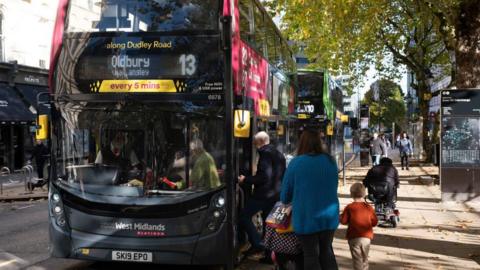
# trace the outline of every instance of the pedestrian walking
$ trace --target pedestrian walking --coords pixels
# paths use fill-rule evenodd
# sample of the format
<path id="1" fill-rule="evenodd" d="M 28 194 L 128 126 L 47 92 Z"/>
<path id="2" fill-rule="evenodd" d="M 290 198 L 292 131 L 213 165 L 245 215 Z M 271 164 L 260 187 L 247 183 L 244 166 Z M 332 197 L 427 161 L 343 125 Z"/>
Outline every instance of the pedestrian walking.
<path id="1" fill-rule="evenodd" d="M 304 252 L 304 269 L 308 270 L 331 269 L 338 269 L 332 245 L 334 233 L 339 223 L 338 215 L 339 209 L 339 202 L 337 193 L 338 183 L 338 169 L 335 161 L 324 148 L 318 132 L 309 130 L 305 130 L 301 135 L 296 157 L 291 161 L 283 179 L 281 195 L 281 201 L 285 204 L 292 204 L 292 211 L 293 229 L 299 238 Z"/>
<path id="2" fill-rule="evenodd" d="M 388 157 L 388 150 L 391 146 L 391 144 L 388 138 L 386 138 L 385 134 L 381 134 L 380 138 L 383 143 L 385 146 L 384 151 L 385 151 L 383 155 L 381 156 L 384 157 Z"/>
<path id="3" fill-rule="evenodd" d="M 39 179 L 43 179 L 44 178 L 44 174 L 43 174 L 45 162 L 47 160 L 49 152 L 48 148 L 44 145 L 42 140 L 36 140 L 36 144 L 33 150 L 31 160 L 35 159 L 37 175 Z"/>
<path id="4" fill-rule="evenodd" d="M 382 156 L 385 155 L 386 151 L 386 147 L 382 140 L 379 138 L 378 133 L 374 132 L 373 137 L 370 142 L 370 153 L 372 157 L 372 164 L 373 166 L 378 165 Z"/>
<path id="5" fill-rule="evenodd" d="M 346 206 L 340 217 L 340 222 L 345 225 L 348 225 L 346 236 L 348 241 L 352 257 L 353 265 L 353 270 L 368 270 L 369 266 L 368 261 L 368 256 L 370 247 L 370 243 L 373 238 L 373 227 L 377 225 L 378 221 L 373 208 L 364 200 L 365 194 L 365 188 L 363 184 L 359 183 L 355 183 L 350 188 L 350 192 L 353 202 Z"/>
<path id="6" fill-rule="evenodd" d="M 261 245 L 261 237 L 252 221 L 252 217 L 262 210 L 262 217 L 264 225 L 266 217 L 272 209 L 275 203 L 279 200 L 279 196 L 281 187 L 281 181 L 285 172 L 286 162 L 284 156 L 274 146 L 270 144 L 270 139 L 268 133 L 261 131 L 254 136 L 254 143 L 259 153 L 259 157 L 256 174 L 253 176 L 248 176 L 240 175 L 238 178 L 239 183 L 253 184 L 254 188 L 253 194 L 247 201 L 245 207 L 240 214 L 240 225 L 241 231 L 246 233 L 252 247 L 247 251 L 247 254 L 257 253 L 261 251 L 266 251 L 262 243 Z M 268 261 L 270 256 L 264 257 Z M 267 251 L 266 255 L 271 253 Z"/>
<path id="7" fill-rule="evenodd" d="M 397 145 L 399 149 L 401 160 L 401 169 L 404 170 L 404 166 L 408 171 L 409 169 L 409 155 L 412 155 L 413 149 L 412 144 L 406 132 L 402 132 L 402 137 L 397 143 Z"/>

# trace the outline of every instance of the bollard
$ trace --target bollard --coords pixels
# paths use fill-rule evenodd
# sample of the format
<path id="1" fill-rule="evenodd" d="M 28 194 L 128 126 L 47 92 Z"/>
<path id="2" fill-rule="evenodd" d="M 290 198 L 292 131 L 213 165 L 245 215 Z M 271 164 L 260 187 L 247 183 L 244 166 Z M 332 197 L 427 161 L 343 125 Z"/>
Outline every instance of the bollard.
<path id="1" fill-rule="evenodd" d="M 33 167 L 30 165 L 26 165 L 21 168 L 23 169 L 21 169 L 24 175 L 24 184 L 25 192 L 30 191 L 31 194 L 32 190 L 31 192 L 28 187 L 28 183 L 32 184 L 31 180 L 33 175 Z"/>

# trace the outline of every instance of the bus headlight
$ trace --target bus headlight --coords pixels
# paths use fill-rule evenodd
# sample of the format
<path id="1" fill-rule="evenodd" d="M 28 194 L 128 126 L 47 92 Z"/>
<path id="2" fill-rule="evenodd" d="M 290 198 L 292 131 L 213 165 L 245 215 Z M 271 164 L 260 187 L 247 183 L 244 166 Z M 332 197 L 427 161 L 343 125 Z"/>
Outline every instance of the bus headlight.
<path id="1" fill-rule="evenodd" d="M 56 223 L 60 226 L 62 227 L 65 226 L 66 222 L 64 217 L 62 216 L 64 215 L 61 216 L 56 219 Z"/>
<path id="2" fill-rule="evenodd" d="M 55 206 L 54 209 L 54 213 L 58 215 L 62 212 L 62 208 L 59 206 Z"/>
<path id="3" fill-rule="evenodd" d="M 49 204 L 51 213 L 54 219 L 56 224 L 61 227 L 65 227 L 66 223 L 66 220 L 64 211 L 64 207 L 62 202 L 61 197 L 57 190 L 56 191 L 54 187 L 51 187 L 50 190 L 49 198 L 50 198 Z"/>
<path id="4" fill-rule="evenodd" d="M 53 193 L 52 198 L 53 201 L 55 202 L 59 202 L 60 200 L 60 195 L 57 193 Z"/>
<path id="5" fill-rule="evenodd" d="M 215 201 L 215 205 L 217 208 L 221 208 L 225 206 L 225 197 L 224 199 L 223 195 L 219 195 L 216 199 Z"/>
<path id="6" fill-rule="evenodd" d="M 225 221 L 226 215 L 226 206 L 225 191 L 221 191 L 212 197 L 208 213 L 205 220 L 203 234 L 209 234 L 216 231 L 220 228 L 222 223 Z"/>

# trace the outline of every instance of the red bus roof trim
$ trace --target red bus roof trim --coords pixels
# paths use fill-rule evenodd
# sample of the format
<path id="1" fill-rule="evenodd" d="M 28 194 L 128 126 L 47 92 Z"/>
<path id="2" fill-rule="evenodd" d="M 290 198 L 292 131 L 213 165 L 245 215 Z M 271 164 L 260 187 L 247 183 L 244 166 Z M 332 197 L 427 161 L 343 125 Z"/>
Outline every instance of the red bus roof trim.
<path id="1" fill-rule="evenodd" d="M 50 92 L 53 93 L 54 87 L 53 83 L 55 67 L 57 63 L 60 52 L 62 46 L 64 29 L 65 25 L 65 21 L 69 0 L 59 0 L 59 1 L 53 35 L 52 38 L 52 43 L 50 55 L 49 76 L 48 81 Z"/>

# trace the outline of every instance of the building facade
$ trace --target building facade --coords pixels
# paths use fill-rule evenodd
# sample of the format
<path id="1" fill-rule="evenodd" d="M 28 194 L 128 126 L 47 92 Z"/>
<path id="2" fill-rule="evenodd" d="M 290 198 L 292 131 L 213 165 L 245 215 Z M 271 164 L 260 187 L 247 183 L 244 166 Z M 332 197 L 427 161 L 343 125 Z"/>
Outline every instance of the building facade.
<path id="1" fill-rule="evenodd" d="M 47 85 L 48 79 L 48 69 L 50 53 L 50 47 L 58 0 L 9 0 L 0 2 L 0 168 L 7 167 L 11 171 L 22 168 L 31 157 L 31 153 L 33 149 L 38 115 L 49 114 L 49 93 Z"/>

